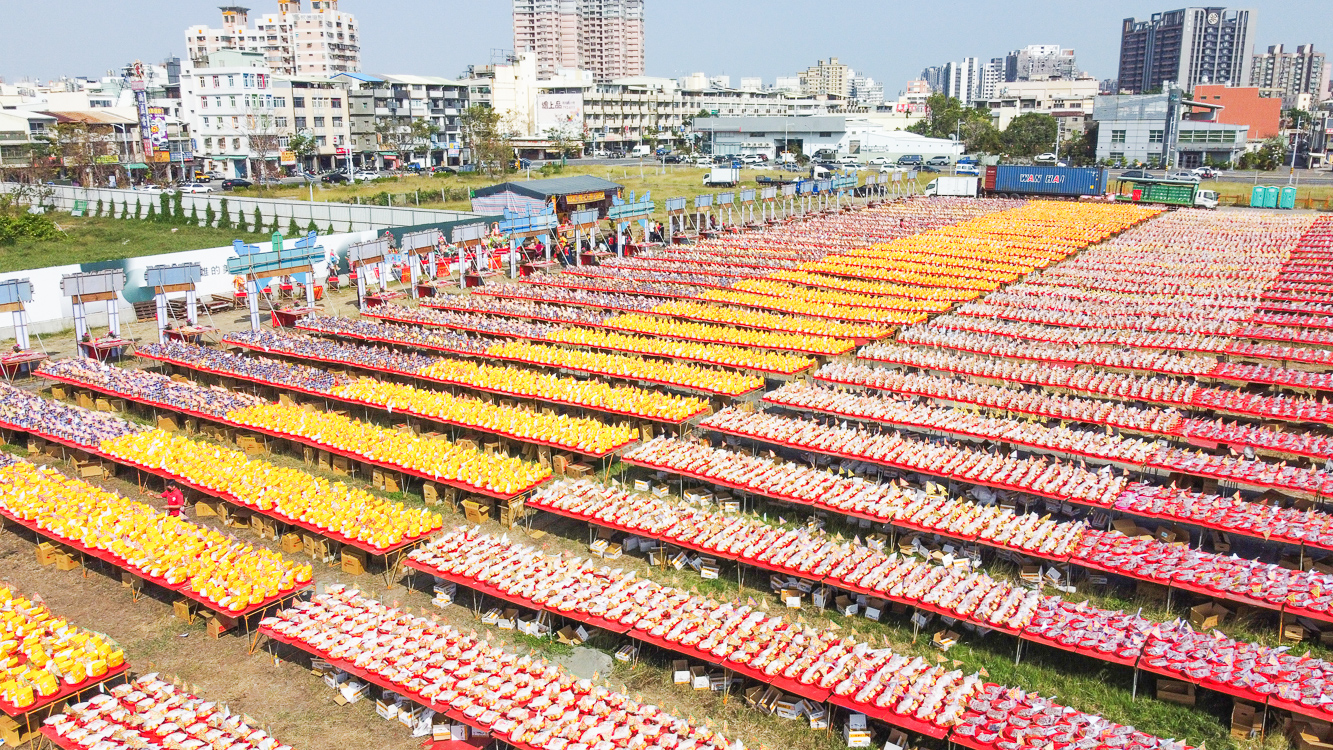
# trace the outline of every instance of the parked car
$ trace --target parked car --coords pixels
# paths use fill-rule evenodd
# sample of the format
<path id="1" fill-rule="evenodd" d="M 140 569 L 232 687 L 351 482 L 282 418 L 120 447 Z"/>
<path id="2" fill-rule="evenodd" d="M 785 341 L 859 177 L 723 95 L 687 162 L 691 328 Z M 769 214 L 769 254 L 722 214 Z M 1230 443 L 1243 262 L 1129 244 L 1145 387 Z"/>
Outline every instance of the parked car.
<path id="1" fill-rule="evenodd" d="M 1055 162 L 1059 159 L 1056 154 L 1051 152 L 1046 152 L 1037 155 L 1034 159 L 1037 163 L 1050 162 Z"/>
<path id="2" fill-rule="evenodd" d="M 241 178 L 233 178 L 222 181 L 221 186 L 223 190 L 231 190 L 237 188 L 244 188 L 251 187 L 255 184 L 249 180 Z"/>
<path id="3" fill-rule="evenodd" d="M 969 155 L 963 155 L 957 160 L 957 164 L 962 165 L 972 165 L 974 166 L 979 164 L 977 157 Z"/>
<path id="4" fill-rule="evenodd" d="M 1147 170 L 1139 169 L 1134 169 L 1122 172 L 1117 176 L 1121 179 L 1155 179 L 1158 177 Z"/>
<path id="5" fill-rule="evenodd" d="M 365 181 L 377 179 L 381 176 L 378 172 L 366 170 L 354 172 L 354 178 L 357 180 Z"/>
<path id="6" fill-rule="evenodd" d="M 335 172 L 330 172 L 325 174 L 321 177 L 321 181 L 325 183 L 345 183 L 349 181 L 348 177 L 344 172 L 339 171 Z"/>
<path id="7" fill-rule="evenodd" d="M 903 155 L 898 158 L 897 163 L 900 166 L 919 166 L 923 164 L 925 159 L 920 155 Z"/>
<path id="8" fill-rule="evenodd" d="M 940 156 L 934 156 L 927 160 L 926 164 L 930 166 L 941 167 L 945 167 L 950 166 L 952 162 L 948 156 L 938 155 Z"/>
<path id="9" fill-rule="evenodd" d="M 1199 183 L 1200 177 L 1191 170 L 1181 170 L 1167 173 L 1166 179 L 1171 180 Z"/>
<path id="10" fill-rule="evenodd" d="M 1193 170 L 1194 174 L 1201 179 L 1211 179 L 1217 177 L 1217 172 L 1214 168 L 1207 166 L 1201 166 Z"/>
<path id="11" fill-rule="evenodd" d="M 869 159 L 867 163 L 873 165 L 878 166 L 888 164 L 890 163 L 890 158 L 883 156 L 876 156 Z"/>
<path id="12" fill-rule="evenodd" d="M 214 188 L 208 184 L 200 182 L 188 182 L 179 184 L 178 189 L 181 193 L 207 193 L 214 192 Z"/>
<path id="13" fill-rule="evenodd" d="M 927 163 L 928 164 L 923 164 L 917 167 L 918 171 L 930 173 L 939 173 L 941 170 L 937 167 Z"/>
<path id="14" fill-rule="evenodd" d="M 980 176 L 980 169 L 977 165 L 971 164 L 962 164 L 961 162 L 955 166 L 954 173 L 955 175 L 964 176 Z"/>
<path id="15" fill-rule="evenodd" d="M 680 164 L 687 163 L 688 159 L 685 156 L 677 154 L 670 154 L 664 157 L 664 163 L 671 164 Z"/>
<path id="16" fill-rule="evenodd" d="M 443 165 L 438 165 L 431 168 L 431 174 L 448 174 L 455 175 L 459 172 L 455 168 Z"/>

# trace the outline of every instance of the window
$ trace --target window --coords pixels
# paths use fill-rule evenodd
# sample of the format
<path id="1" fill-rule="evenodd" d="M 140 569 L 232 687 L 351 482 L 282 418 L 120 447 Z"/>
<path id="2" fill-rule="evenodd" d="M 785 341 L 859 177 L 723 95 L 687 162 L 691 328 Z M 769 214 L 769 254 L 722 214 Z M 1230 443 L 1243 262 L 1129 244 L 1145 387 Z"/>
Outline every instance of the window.
<path id="1" fill-rule="evenodd" d="M 338 116 L 332 117 L 332 126 L 335 128 L 339 128 L 343 127 L 344 119 Z"/>
<path id="2" fill-rule="evenodd" d="M 213 88 L 220 88 L 220 77 L 216 75 L 212 76 Z"/>
<path id="3" fill-rule="evenodd" d="M 202 120 L 202 124 L 204 128 L 207 128 L 209 124 L 209 118 L 207 117 L 203 117 Z"/>
<path id="4" fill-rule="evenodd" d="M 305 129 L 307 126 L 307 118 L 298 116 L 294 118 L 295 127 L 298 129 Z"/>
<path id="5" fill-rule="evenodd" d="M 342 109 L 342 98 L 335 97 L 330 99 L 330 107 L 334 109 Z"/>
<path id="6" fill-rule="evenodd" d="M 273 99 L 273 106 L 276 108 L 286 108 L 286 97 L 276 96 Z"/>
<path id="7" fill-rule="evenodd" d="M 1149 130 L 1149 143 L 1163 143 L 1164 139 L 1164 130 Z"/>
<path id="8" fill-rule="evenodd" d="M 229 97 L 229 103 L 230 107 L 235 108 L 237 105 L 237 97 L 233 95 Z"/>
<path id="9" fill-rule="evenodd" d="M 210 136 L 204 139 L 204 146 L 206 150 L 210 150 L 213 144 L 213 140 Z"/>
<path id="10" fill-rule="evenodd" d="M 305 98 L 301 97 L 293 96 L 292 100 L 294 108 L 301 109 L 305 108 Z"/>
<path id="11" fill-rule="evenodd" d="M 239 128 L 239 116 L 232 116 L 231 119 L 232 128 Z"/>
<path id="12" fill-rule="evenodd" d="M 276 116 L 274 119 L 274 123 L 275 127 L 282 128 L 286 128 L 288 125 L 288 118 L 281 116 Z"/>
<path id="13" fill-rule="evenodd" d="M 316 136 L 316 140 L 317 146 L 322 147 L 326 145 L 326 137 L 322 135 L 318 135 L 320 136 Z"/>
<path id="14" fill-rule="evenodd" d="M 232 147 L 234 151 L 241 151 L 241 142 L 240 138 L 232 138 Z"/>
<path id="15" fill-rule="evenodd" d="M 227 84 L 228 88 L 235 88 L 235 75 L 227 75 Z"/>
<path id="16" fill-rule="evenodd" d="M 208 98 L 206 97 L 201 97 L 201 108 L 207 108 L 208 106 Z"/>
<path id="17" fill-rule="evenodd" d="M 215 106 L 219 108 L 223 107 L 223 100 L 221 96 L 217 96 L 219 97 L 215 97 Z"/>
<path id="18" fill-rule="evenodd" d="M 1125 157 L 1124 152 L 1116 152 L 1112 151 L 1114 152 L 1110 152 L 1109 157 L 1112 161 L 1123 161 Z"/>
<path id="19" fill-rule="evenodd" d="M 312 119 L 314 119 L 314 126 L 317 128 L 321 128 L 325 127 L 325 117 L 317 116 Z"/>
<path id="20" fill-rule="evenodd" d="M 278 147 L 281 149 L 285 149 L 289 147 L 290 141 L 290 136 L 278 136 Z"/>
<path id="21" fill-rule="evenodd" d="M 1126 130 L 1111 130 L 1111 143 L 1116 144 L 1124 144 L 1126 141 Z"/>

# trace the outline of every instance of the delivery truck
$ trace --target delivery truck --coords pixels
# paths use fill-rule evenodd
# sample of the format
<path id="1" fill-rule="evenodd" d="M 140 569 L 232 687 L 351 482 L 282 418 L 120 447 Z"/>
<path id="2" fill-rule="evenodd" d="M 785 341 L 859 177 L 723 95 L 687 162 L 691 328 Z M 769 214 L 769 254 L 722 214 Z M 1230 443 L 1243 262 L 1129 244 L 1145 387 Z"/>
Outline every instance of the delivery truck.
<path id="1" fill-rule="evenodd" d="M 989 166 L 984 169 L 980 191 L 981 195 L 993 197 L 1045 197 L 1071 199 L 1094 196 L 1101 196 L 1106 193 L 1108 172 L 1105 168 L 1089 167 L 1028 166 Z"/>
<path id="2" fill-rule="evenodd" d="M 931 196 L 978 197 L 979 178 L 975 176 L 942 176 L 934 179 L 923 189 L 923 195 Z"/>
<path id="3" fill-rule="evenodd" d="M 1157 204 L 1214 209 L 1218 206 L 1218 194 L 1214 191 L 1201 188 L 1200 183 L 1184 180 L 1161 180 L 1121 179 L 1115 200 L 1120 202 Z"/>
<path id="4" fill-rule="evenodd" d="M 740 182 L 740 169 L 732 167 L 715 167 L 709 170 L 709 174 L 704 177 L 703 186 L 722 186 L 733 187 Z"/>

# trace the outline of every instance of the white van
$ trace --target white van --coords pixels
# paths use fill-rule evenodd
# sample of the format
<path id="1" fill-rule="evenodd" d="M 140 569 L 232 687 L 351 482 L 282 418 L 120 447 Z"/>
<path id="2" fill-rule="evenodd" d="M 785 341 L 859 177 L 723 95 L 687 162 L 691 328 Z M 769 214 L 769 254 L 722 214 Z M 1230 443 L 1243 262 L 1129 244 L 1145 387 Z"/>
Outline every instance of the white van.
<path id="1" fill-rule="evenodd" d="M 638 145 L 631 150 L 629 156 L 633 158 L 636 157 L 643 157 L 652 155 L 653 149 L 647 145 Z"/>

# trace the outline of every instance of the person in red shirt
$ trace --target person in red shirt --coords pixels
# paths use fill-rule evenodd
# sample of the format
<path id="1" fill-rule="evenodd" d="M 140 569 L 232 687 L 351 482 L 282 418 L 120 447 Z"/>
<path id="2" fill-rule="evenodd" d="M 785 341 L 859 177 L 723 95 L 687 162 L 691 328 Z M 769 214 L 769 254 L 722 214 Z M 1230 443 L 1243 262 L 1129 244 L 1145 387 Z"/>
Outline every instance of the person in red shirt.
<path id="1" fill-rule="evenodd" d="M 161 496 L 166 499 L 166 508 L 168 515 L 175 517 L 181 517 L 185 504 L 185 498 L 180 488 L 174 483 L 169 483 L 165 491 Z"/>

